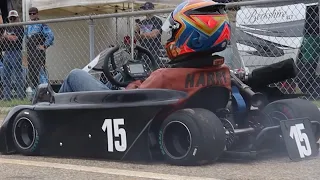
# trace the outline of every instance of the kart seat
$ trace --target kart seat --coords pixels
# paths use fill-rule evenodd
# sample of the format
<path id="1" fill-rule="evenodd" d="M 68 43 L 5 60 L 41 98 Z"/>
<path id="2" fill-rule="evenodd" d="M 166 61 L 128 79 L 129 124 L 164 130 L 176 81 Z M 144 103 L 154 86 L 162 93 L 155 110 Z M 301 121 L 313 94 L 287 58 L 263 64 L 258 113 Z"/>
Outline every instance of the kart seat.
<path id="1" fill-rule="evenodd" d="M 230 98 L 230 91 L 228 88 L 220 86 L 207 86 L 200 89 L 193 94 L 188 98 L 183 106 L 185 108 L 202 108 L 207 109 L 214 113 L 218 111 L 217 110 L 226 108 L 227 105 Z"/>

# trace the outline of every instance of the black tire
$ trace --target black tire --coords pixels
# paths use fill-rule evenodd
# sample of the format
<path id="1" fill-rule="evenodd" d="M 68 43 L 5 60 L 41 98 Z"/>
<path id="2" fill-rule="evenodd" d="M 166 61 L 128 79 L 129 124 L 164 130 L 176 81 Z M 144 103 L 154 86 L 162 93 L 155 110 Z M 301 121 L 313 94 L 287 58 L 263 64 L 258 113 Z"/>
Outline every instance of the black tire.
<path id="1" fill-rule="evenodd" d="M 312 121 L 316 121 L 320 122 L 320 112 L 317 106 L 308 100 L 295 98 L 297 99 L 288 99 L 278 100 L 271 103 L 266 106 L 262 111 L 266 116 L 263 121 L 264 126 L 270 126 L 279 125 L 281 120 L 293 119 L 298 118 L 308 118 Z M 314 133 L 315 133 L 316 140 L 317 142 L 320 137 L 319 129 L 318 131 L 315 126 L 312 127 Z"/>
<path id="2" fill-rule="evenodd" d="M 183 109 L 175 112 L 168 116 L 163 122 L 160 128 L 159 135 L 159 141 L 160 149 L 165 159 L 169 164 L 178 165 L 200 165 L 212 162 L 218 159 L 225 149 L 226 141 L 226 137 L 225 130 L 219 118 L 215 114 L 208 110 L 204 109 Z"/>
<path id="3" fill-rule="evenodd" d="M 17 151 L 21 154 L 29 156 L 34 155 L 40 155 L 40 143 L 43 136 L 44 128 L 44 127 L 39 117 L 35 111 L 29 110 L 22 110 L 16 117 L 12 125 L 12 134 L 13 142 Z M 23 125 L 24 129 L 20 129 Z M 27 129 L 27 134 L 26 132 Z"/>

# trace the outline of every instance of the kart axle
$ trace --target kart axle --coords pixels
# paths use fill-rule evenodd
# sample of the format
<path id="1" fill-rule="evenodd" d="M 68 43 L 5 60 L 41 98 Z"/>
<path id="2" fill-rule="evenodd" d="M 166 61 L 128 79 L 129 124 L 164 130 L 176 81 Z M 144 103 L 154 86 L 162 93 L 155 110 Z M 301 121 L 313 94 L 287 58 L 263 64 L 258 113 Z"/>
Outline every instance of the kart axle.
<path id="1" fill-rule="evenodd" d="M 255 129 L 253 128 L 245 128 L 241 129 L 236 129 L 234 130 L 234 134 L 237 135 L 242 134 L 251 133 L 255 132 Z M 226 131 L 226 134 L 229 135 L 229 131 Z"/>

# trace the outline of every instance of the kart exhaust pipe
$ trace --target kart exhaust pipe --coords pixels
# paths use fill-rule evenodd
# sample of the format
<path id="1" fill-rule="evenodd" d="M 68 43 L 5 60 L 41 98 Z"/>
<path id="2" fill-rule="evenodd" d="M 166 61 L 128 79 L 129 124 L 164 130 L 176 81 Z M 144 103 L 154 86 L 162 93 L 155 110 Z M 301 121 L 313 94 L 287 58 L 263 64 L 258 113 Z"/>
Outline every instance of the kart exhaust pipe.
<path id="1" fill-rule="evenodd" d="M 257 92 L 258 93 L 253 92 L 250 87 L 242 82 L 235 74 L 231 73 L 230 73 L 233 80 L 232 82 L 238 87 L 241 92 L 251 99 L 251 105 L 254 107 L 260 107 L 264 106 L 267 102 L 267 98 L 261 93 Z"/>
<path id="2" fill-rule="evenodd" d="M 266 96 L 261 93 L 258 92 L 256 93 L 251 90 L 251 87 L 264 87 L 270 84 L 279 82 L 287 80 L 287 79 L 295 77 L 297 74 L 297 68 L 293 59 L 291 58 L 286 60 L 253 70 L 245 82 L 246 82 L 246 84 L 241 81 L 235 74 L 231 73 L 232 81 L 239 89 L 242 93 L 244 95 L 251 100 L 251 106 L 260 108 L 264 106 L 268 103 L 268 100 Z"/>

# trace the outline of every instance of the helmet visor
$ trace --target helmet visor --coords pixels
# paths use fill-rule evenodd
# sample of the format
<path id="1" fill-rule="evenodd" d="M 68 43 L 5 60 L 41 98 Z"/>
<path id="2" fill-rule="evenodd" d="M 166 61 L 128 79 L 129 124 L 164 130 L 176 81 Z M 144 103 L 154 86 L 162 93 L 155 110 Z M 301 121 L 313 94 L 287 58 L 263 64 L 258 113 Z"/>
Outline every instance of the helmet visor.
<path id="1" fill-rule="evenodd" d="M 174 24 L 174 22 L 172 18 L 172 11 L 165 21 L 162 26 L 163 27 L 161 27 L 164 32 L 167 32 L 171 31 Z"/>

